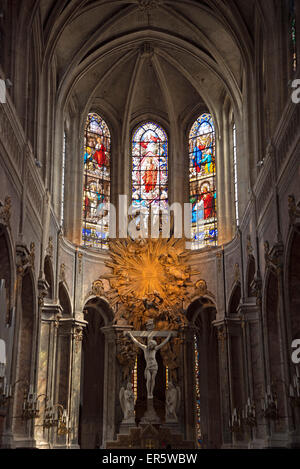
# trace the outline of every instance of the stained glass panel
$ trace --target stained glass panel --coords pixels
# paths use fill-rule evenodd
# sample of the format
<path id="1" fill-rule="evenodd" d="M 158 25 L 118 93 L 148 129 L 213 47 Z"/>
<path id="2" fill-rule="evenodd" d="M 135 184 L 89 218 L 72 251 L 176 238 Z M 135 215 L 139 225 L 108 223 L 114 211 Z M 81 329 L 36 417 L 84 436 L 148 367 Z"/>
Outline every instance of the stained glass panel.
<path id="1" fill-rule="evenodd" d="M 109 221 L 110 185 L 110 170 L 111 142 L 110 133 L 107 125 L 101 117 L 94 113 L 90 113 L 88 116 L 85 129 L 84 148 L 84 185 L 83 208 L 83 231 L 82 236 L 84 245 L 90 247 L 108 249 Z"/>
<path id="2" fill-rule="evenodd" d="M 132 143 L 132 203 L 134 210 L 139 211 L 145 215 L 144 221 L 147 223 L 147 217 L 151 208 L 154 212 L 157 210 L 166 211 L 168 204 L 168 140 L 165 131 L 157 124 L 153 122 L 147 122 L 138 127 L 133 136 Z"/>
<path id="3" fill-rule="evenodd" d="M 190 187 L 190 202 L 192 206 L 192 249 L 200 249 L 206 246 L 216 245 L 217 239 L 216 197 L 215 172 L 215 133 L 213 121 L 210 114 L 205 113 L 198 118 L 193 125 L 189 137 L 189 145 L 190 165 L 189 169 Z"/>

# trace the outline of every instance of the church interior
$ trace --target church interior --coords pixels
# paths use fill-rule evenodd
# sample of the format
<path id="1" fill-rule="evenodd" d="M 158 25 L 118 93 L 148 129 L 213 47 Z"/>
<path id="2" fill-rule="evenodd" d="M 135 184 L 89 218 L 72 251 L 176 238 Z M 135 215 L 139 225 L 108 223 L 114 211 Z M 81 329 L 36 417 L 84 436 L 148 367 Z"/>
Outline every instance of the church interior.
<path id="1" fill-rule="evenodd" d="M 75 449 L 256 449 L 300 447 L 300 39 L 300 0 L 1 0 L 0 5 L 0 448 Z"/>

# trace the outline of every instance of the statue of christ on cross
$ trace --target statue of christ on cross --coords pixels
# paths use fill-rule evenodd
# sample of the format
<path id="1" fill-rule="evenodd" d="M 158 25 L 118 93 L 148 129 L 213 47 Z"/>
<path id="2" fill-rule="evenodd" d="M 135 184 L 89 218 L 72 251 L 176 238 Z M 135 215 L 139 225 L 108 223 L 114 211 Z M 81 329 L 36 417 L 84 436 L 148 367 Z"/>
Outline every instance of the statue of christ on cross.
<path id="1" fill-rule="evenodd" d="M 135 344 L 143 350 L 146 363 L 145 375 L 147 391 L 147 395 L 148 399 L 153 399 L 153 393 L 155 384 L 155 380 L 158 369 L 158 366 L 156 358 L 156 352 L 162 348 L 169 341 L 172 336 L 177 335 L 177 333 L 172 331 L 159 331 L 149 330 L 147 331 L 136 331 L 130 332 L 128 331 L 124 332 L 124 335 L 129 336 Z M 156 336 L 159 337 L 166 337 L 164 341 L 159 345 L 157 345 L 157 342 L 152 338 Z M 147 345 L 143 344 L 138 340 L 134 337 L 143 337 L 147 338 Z"/>

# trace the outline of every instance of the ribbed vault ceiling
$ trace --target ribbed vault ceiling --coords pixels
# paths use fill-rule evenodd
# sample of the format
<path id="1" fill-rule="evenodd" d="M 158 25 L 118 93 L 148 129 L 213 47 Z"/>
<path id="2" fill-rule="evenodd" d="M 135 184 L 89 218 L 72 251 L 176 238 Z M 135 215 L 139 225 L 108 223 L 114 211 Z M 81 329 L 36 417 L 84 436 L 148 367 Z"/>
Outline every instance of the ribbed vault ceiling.
<path id="1" fill-rule="evenodd" d="M 118 116 L 129 112 L 131 117 L 147 110 L 170 119 L 184 118 L 202 101 L 213 110 L 228 94 L 237 110 L 241 110 L 243 71 L 251 69 L 253 61 L 252 42 L 249 30 L 253 21 L 254 0 L 198 0 L 72 0 L 66 1 L 40 0 L 35 15 L 38 19 L 44 42 L 43 59 L 44 66 L 55 63 L 57 78 L 58 100 L 64 104 L 71 98 L 75 99 L 81 110 L 87 110 L 96 98 L 105 101 L 107 107 Z"/>

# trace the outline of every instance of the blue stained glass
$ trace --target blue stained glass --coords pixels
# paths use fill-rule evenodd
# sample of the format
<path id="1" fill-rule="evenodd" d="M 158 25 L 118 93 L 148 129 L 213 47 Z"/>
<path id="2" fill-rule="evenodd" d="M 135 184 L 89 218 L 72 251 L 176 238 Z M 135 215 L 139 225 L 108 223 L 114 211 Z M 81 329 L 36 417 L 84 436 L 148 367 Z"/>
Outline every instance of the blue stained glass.
<path id="1" fill-rule="evenodd" d="M 192 249 L 199 249 L 209 245 L 216 245 L 217 241 L 217 233 L 216 226 L 217 222 L 216 209 L 216 196 L 215 173 L 216 169 L 215 154 L 215 132 L 212 117 L 209 113 L 204 113 L 196 120 L 191 129 L 189 136 L 189 145 L 190 165 L 189 169 L 190 177 L 190 203 L 192 204 L 191 237 L 194 241 L 192 243 Z"/>
<path id="2" fill-rule="evenodd" d="M 100 116 L 94 113 L 90 113 L 87 118 L 85 129 L 84 144 L 84 153 L 83 157 L 84 165 L 84 185 L 83 208 L 83 226 L 82 235 L 84 246 L 108 249 L 108 245 L 110 198 L 110 166 L 111 144 L 110 132 L 106 123 Z"/>

